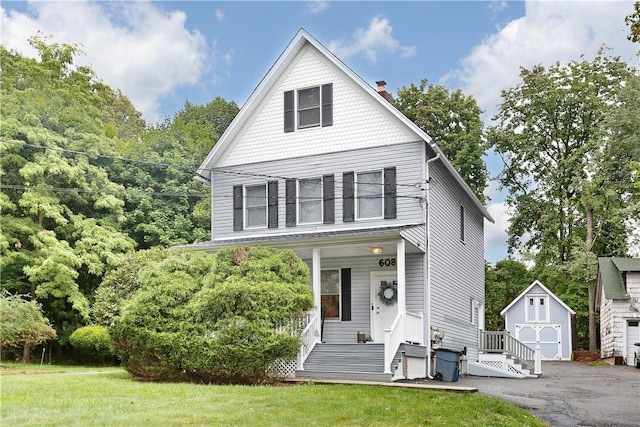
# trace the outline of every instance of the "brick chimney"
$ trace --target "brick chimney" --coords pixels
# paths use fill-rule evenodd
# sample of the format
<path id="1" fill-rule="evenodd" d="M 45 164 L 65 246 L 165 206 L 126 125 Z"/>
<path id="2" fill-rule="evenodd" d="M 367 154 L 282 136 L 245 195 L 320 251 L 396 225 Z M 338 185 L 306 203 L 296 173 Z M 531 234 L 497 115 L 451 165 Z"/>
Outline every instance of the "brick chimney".
<path id="1" fill-rule="evenodd" d="M 385 87 L 387 83 L 383 80 L 375 82 L 377 83 L 378 89 L 377 89 L 379 94 L 389 102 L 393 99 L 392 98 L 391 94 L 387 92 Z"/>

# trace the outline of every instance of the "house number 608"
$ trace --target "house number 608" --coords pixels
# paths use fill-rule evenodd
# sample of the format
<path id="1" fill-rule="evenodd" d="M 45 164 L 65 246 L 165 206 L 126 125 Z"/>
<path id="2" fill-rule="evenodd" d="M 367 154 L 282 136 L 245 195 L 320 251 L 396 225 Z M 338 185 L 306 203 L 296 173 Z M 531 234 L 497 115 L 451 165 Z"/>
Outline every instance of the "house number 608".
<path id="1" fill-rule="evenodd" d="M 379 262 L 379 266 L 382 267 L 386 267 L 395 266 L 396 264 L 396 259 L 392 259 L 386 258 L 388 259 L 380 259 Z"/>

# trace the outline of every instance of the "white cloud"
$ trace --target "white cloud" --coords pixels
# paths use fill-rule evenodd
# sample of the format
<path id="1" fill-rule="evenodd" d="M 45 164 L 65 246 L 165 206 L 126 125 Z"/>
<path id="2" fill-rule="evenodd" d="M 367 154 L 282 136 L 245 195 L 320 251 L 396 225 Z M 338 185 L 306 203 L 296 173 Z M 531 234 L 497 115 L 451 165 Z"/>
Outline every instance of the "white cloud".
<path id="1" fill-rule="evenodd" d="M 147 120 L 157 121 L 159 104 L 162 98 L 169 95 L 179 86 L 195 84 L 203 74 L 210 55 L 205 38 L 197 31 L 190 31 L 185 27 L 186 15 L 180 11 L 166 12 L 147 2 L 101 3 L 78 1 L 73 3 L 57 2 L 31 2 L 27 14 L 0 9 L 2 44 L 7 48 L 16 50 L 27 56 L 35 56 L 36 52 L 28 45 L 28 39 L 39 31 L 46 35 L 52 35 L 52 42 L 80 44 L 85 55 L 76 59 L 77 64 L 89 64 L 103 81 L 126 94 Z"/>
<path id="2" fill-rule="evenodd" d="M 224 19 L 224 11 L 220 9 L 216 9 L 215 12 L 215 14 L 216 20 L 221 21 Z"/>
<path id="3" fill-rule="evenodd" d="M 401 45 L 399 41 L 393 38 L 392 34 L 392 26 L 388 19 L 383 17 L 374 17 L 366 30 L 358 29 L 354 34 L 354 39 L 351 43 L 340 40 L 334 40 L 329 43 L 328 48 L 339 57 L 346 58 L 359 54 L 361 54 L 371 62 L 376 62 L 378 53 L 382 52 L 393 53 L 399 53 L 401 57 L 408 57 L 415 56 L 417 52 L 416 45 L 409 46 Z"/>
<path id="4" fill-rule="evenodd" d="M 306 6 L 305 11 L 308 14 L 316 14 L 321 12 L 328 8 L 330 2 L 326 1 L 322 1 L 318 0 L 316 1 L 309 1 Z"/>
<path id="5" fill-rule="evenodd" d="M 507 254 L 507 248 L 506 244 L 507 236 L 507 230 L 510 224 L 510 216 L 505 202 L 498 202 L 487 205 L 487 209 L 496 222 L 494 223 L 485 222 L 484 234 L 485 238 L 484 242 L 485 246 L 485 256 L 488 261 L 495 262 L 506 258 Z"/>
<path id="6" fill-rule="evenodd" d="M 564 2 L 526 1 L 526 16 L 509 22 L 496 33 L 488 37 L 471 52 L 462 62 L 462 68 L 449 74 L 445 79 L 459 79 L 461 89 L 466 93 L 473 95 L 486 113 L 486 117 L 490 117 L 496 113 L 501 102 L 500 94 L 502 90 L 511 88 L 519 82 L 520 67 L 530 68 L 537 64 L 550 65 L 557 61 L 564 62 L 579 60 L 582 53 L 590 60 L 604 43 L 614 49 L 614 54 L 621 56 L 623 60 L 632 61 L 638 48 L 627 40 L 628 29 L 625 25 L 624 18 L 632 11 L 630 2 Z"/>

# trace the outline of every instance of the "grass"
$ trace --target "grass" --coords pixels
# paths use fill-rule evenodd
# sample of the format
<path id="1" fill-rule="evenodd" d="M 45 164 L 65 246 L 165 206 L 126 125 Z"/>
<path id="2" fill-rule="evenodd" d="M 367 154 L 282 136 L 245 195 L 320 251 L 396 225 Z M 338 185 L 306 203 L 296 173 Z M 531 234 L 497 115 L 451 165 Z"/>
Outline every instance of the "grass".
<path id="1" fill-rule="evenodd" d="M 0 419 L 3 425 L 38 426 L 109 426 L 118 425 L 141 426 L 297 426 L 302 425 L 319 426 L 545 426 L 529 413 L 505 401 L 473 393 L 450 393 L 438 391 L 377 386 L 346 385 L 290 384 L 279 386 L 220 386 L 179 383 L 148 383 L 135 381 L 121 368 L 107 368 L 107 372 L 89 374 L 90 368 L 49 367 L 40 371 L 52 375 L 4 375 L 0 376 L 1 398 Z M 6 368 L 3 362 L 3 372 L 17 367 Z M 33 371 L 29 364 L 25 371 Z"/>

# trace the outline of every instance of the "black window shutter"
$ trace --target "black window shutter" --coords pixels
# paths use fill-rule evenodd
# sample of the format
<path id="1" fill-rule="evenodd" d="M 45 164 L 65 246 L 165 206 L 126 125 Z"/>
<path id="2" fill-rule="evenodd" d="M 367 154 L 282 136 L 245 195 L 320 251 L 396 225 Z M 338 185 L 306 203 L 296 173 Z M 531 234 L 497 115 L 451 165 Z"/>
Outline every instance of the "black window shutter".
<path id="1" fill-rule="evenodd" d="M 326 84 L 322 86 L 322 126 L 333 126 L 333 97 L 332 84 Z"/>
<path id="2" fill-rule="evenodd" d="M 294 91 L 285 91 L 284 94 L 284 132 L 293 132 L 295 129 L 295 122 L 294 99 Z"/>
<path id="3" fill-rule="evenodd" d="M 351 268 L 346 268 L 341 270 L 341 294 L 342 310 L 342 314 L 341 321 L 351 321 Z"/>
<path id="4" fill-rule="evenodd" d="M 384 168 L 384 219 L 396 219 L 396 170 L 395 166 L 390 168 Z"/>
<path id="5" fill-rule="evenodd" d="M 237 185 L 233 187 L 233 227 L 234 231 L 243 231 L 243 185 Z"/>
<path id="6" fill-rule="evenodd" d="M 297 179 L 286 179 L 286 227 L 296 227 L 296 205 Z"/>
<path id="7" fill-rule="evenodd" d="M 278 228 L 278 181 L 274 180 L 268 182 L 268 228 Z"/>
<path id="8" fill-rule="evenodd" d="M 343 222 L 353 222 L 355 217 L 354 212 L 354 172 L 347 172 L 343 174 Z"/>
<path id="9" fill-rule="evenodd" d="M 323 219 L 324 224 L 333 224 L 335 221 L 335 180 L 334 175 L 323 175 Z"/>

